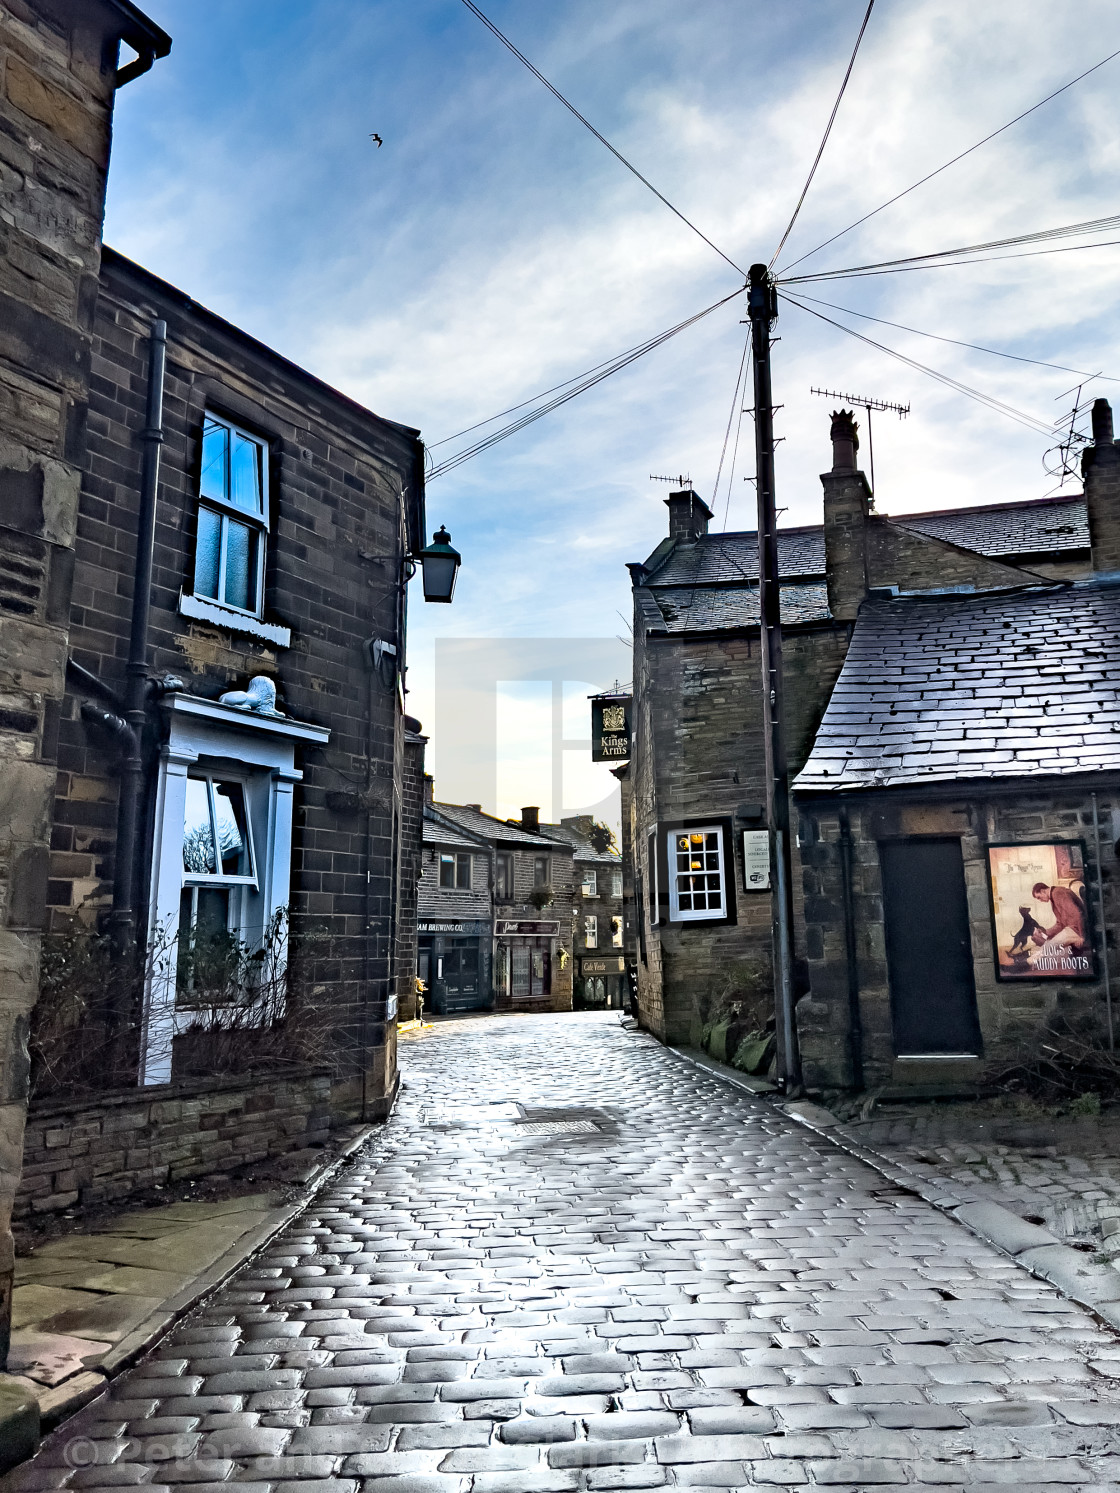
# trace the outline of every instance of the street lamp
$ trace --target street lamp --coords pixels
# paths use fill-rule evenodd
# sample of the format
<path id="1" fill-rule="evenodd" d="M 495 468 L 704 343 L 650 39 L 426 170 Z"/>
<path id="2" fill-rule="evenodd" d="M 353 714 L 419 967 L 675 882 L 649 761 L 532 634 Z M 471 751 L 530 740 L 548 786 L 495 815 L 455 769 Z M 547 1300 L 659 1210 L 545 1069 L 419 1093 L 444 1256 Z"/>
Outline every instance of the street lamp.
<path id="1" fill-rule="evenodd" d="M 457 572 L 461 562 L 461 555 L 451 546 L 449 533 L 442 524 L 433 537 L 432 543 L 420 551 L 419 555 L 423 576 L 423 593 L 426 602 L 448 603 L 452 601 Z"/>

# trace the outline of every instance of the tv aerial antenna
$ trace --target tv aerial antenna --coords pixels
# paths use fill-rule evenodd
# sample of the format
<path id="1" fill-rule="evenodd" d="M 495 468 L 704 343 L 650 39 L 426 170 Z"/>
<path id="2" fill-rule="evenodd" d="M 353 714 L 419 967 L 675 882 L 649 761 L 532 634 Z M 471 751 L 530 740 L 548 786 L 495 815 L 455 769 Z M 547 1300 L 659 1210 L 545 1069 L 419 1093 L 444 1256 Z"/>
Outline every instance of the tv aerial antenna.
<path id="1" fill-rule="evenodd" d="M 671 483 L 676 483 L 679 489 L 684 490 L 691 489 L 692 483 L 691 477 L 687 475 L 670 476 L 663 476 L 650 474 L 649 480 L 653 481 Z"/>
<path id="2" fill-rule="evenodd" d="M 870 472 L 870 484 L 872 499 L 875 492 L 875 481 L 871 411 L 896 413 L 900 419 L 905 418 L 911 411 L 910 403 L 903 405 L 871 397 L 812 387 L 811 394 L 823 397 L 834 398 L 865 410 L 867 417 L 867 426 Z"/>

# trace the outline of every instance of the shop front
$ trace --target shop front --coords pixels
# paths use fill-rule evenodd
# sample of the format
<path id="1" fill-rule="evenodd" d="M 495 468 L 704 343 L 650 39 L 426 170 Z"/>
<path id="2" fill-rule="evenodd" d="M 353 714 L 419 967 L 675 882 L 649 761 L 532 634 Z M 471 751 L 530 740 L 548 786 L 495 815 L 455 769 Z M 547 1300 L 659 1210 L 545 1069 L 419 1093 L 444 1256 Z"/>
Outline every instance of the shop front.
<path id="1" fill-rule="evenodd" d="M 579 972 L 582 988 L 582 1004 L 589 1008 L 623 1008 L 626 985 L 625 960 L 623 954 L 608 956 L 581 956 L 579 960 Z"/>
<path id="2" fill-rule="evenodd" d="M 418 952 L 417 973 L 426 990 L 425 999 L 427 1008 L 439 1015 L 488 1008 L 492 1005 L 490 925 L 486 920 L 422 921 L 418 925 Z"/>
<path id="3" fill-rule="evenodd" d="M 551 1002 L 553 971 L 560 931 L 559 921 L 511 920 L 498 919 L 495 924 L 495 989 L 498 1006 L 546 1003 Z"/>

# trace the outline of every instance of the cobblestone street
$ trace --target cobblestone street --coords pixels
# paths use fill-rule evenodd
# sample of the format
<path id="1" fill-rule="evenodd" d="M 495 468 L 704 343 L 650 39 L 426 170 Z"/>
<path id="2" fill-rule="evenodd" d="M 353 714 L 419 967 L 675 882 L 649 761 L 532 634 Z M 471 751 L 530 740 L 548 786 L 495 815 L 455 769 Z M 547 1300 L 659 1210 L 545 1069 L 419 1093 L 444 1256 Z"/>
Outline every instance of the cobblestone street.
<path id="1" fill-rule="evenodd" d="M 1110 1489 L 1120 1484 L 1120 1342 L 1090 1316 L 962 1227 L 763 1101 L 736 1091 L 604 1014 L 450 1021 L 402 1044 L 402 1101 L 372 1150 L 359 1157 L 245 1270 L 97 1403 L 63 1427 L 7 1485 L 14 1490 L 236 1486 L 243 1493 L 527 1493 L 571 1489 L 921 1486 Z"/>

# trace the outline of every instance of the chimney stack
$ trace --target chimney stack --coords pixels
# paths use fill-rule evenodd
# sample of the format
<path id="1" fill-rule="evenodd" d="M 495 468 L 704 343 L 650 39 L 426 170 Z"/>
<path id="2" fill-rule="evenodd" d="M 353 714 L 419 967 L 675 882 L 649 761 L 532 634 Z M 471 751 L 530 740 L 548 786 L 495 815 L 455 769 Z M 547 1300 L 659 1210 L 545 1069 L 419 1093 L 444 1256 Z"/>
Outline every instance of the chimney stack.
<path id="1" fill-rule="evenodd" d="M 706 503 L 691 489 L 671 493 L 665 501 L 669 511 L 669 539 L 691 542 L 708 532 L 708 524 L 713 515 Z"/>
<path id="2" fill-rule="evenodd" d="M 534 833 L 539 832 L 539 807 L 535 806 L 522 807 L 520 826 L 525 832 Z"/>
<path id="3" fill-rule="evenodd" d="M 1115 442 L 1112 409 L 1107 399 L 1097 398 L 1092 406 L 1092 429 L 1094 444 L 1082 451 L 1082 475 L 1088 515 L 1093 571 L 1098 572 L 1120 572 L 1120 446 Z"/>
<path id="4" fill-rule="evenodd" d="M 432 774 L 425 773 L 423 776 L 423 799 L 424 803 L 430 805 L 434 803 L 434 778 Z"/>
<path id="5" fill-rule="evenodd" d="M 853 621 L 868 591 L 867 532 L 870 517 L 871 495 L 865 475 L 857 468 L 858 426 L 850 410 L 833 411 L 831 427 L 833 470 L 820 476 L 824 492 L 824 528 L 827 592 L 830 611 L 836 620 Z"/>

